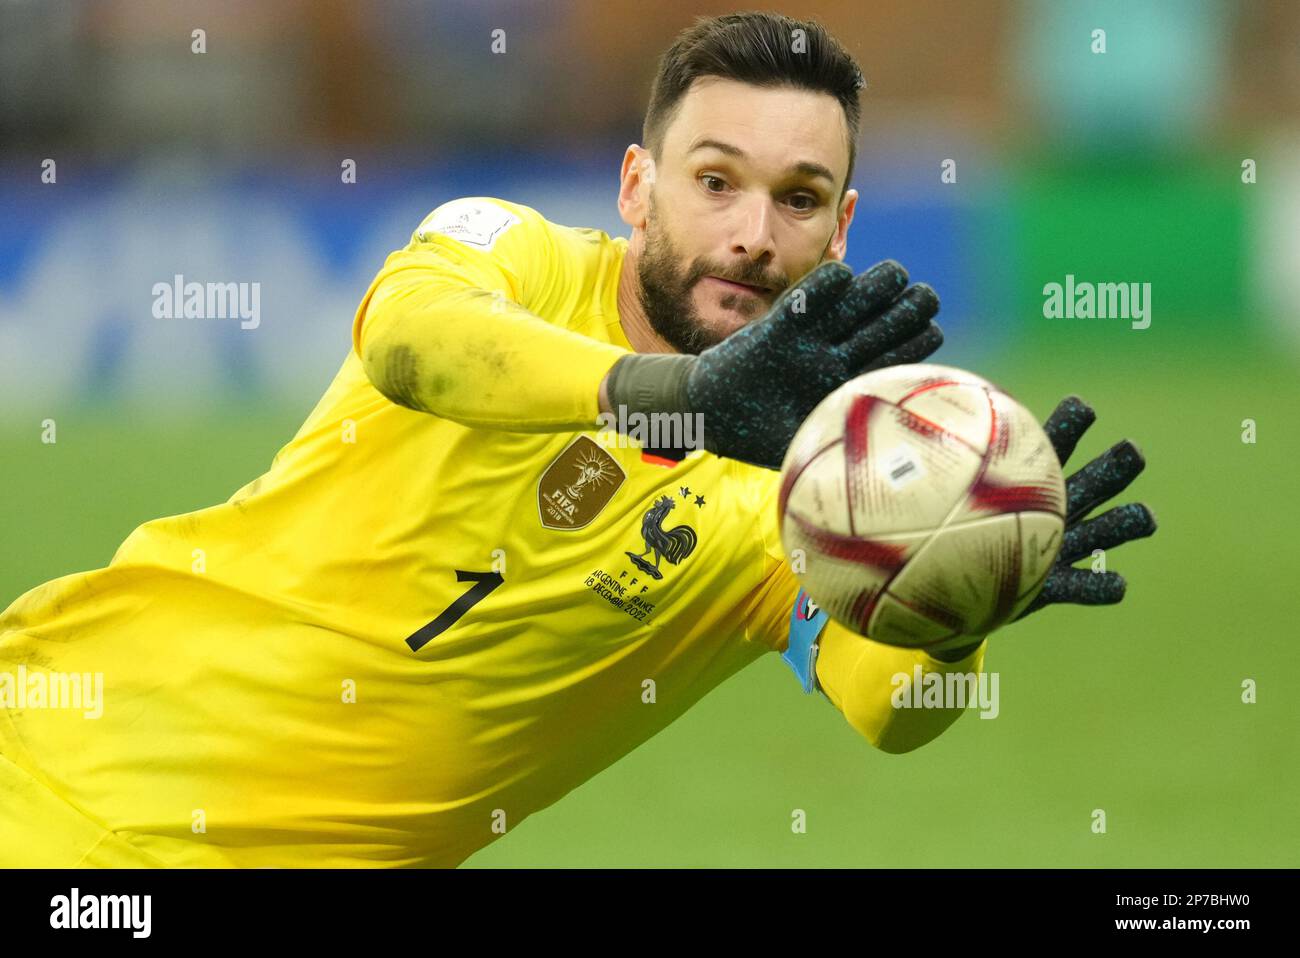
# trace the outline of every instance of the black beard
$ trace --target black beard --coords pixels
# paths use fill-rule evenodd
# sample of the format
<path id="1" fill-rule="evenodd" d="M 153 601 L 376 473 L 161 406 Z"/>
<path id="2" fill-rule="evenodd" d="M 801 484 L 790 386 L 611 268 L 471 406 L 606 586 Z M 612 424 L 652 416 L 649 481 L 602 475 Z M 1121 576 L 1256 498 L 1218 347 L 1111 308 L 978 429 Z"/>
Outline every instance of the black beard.
<path id="1" fill-rule="evenodd" d="M 654 229 L 652 216 L 647 229 L 644 249 L 638 260 L 637 267 L 641 305 L 653 330 L 678 353 L 697 355 L 722 340 L 705 327 L 690 296 L 693 286 L 707 272 L 698 261 L 682 274 L 677 268 L 678 259 L 668 240 Z"/>
<path id="2" fill-rule="evenodd" d="M 679 353 L 696 355 L 724 340 L 731 333 L 720 333 L 704 322 L 691 297 L 692 288 L 705 276 L 717 275 L 756 285 L 771 283 L 774 278 L 752 263 L 740 272 L 723 268 L 703 257 L 698 257 L 686 268 L 679 270 L 678 265 L 681 259 L 668 235 L 660 228 L 653 191 L 650 197 L 644 247 L 636 265 L 641 305 L 651 326 L 661 339 Z M 723 298 L 722 305 L 727 308 L 737 306 L 743 293 Z M 783 290 L 789 284 L 782 275 L 777 280 L 776 289 Z M 751 322 L 762 317 L 760 312 L 752 317 Z"/>

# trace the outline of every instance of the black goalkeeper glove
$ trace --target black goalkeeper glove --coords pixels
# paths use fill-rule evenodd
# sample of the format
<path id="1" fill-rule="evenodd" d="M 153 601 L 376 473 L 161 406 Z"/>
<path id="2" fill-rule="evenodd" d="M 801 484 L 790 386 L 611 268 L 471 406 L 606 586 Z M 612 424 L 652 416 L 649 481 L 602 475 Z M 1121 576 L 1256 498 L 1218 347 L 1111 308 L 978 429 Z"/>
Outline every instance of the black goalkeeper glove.
<path id="1" fill-rule="evenodd" d="M 1146 462 L 1131 441 L 1123 440 L 1070 476 L 1066 481 L 1067 515 L 1062 547 L 1038 597 L 1013 621 L 1017 621 L 1047 605 L 1061 603 L 1089 605 L 1116 604 L 1124 598 L 1126 582 L 1118 573 L 1075 569 L 1072 564 L 1100 549 L 1105 550 L 1156 532 L 1156 519 L 1145 504 L 1131 503 L 1115 507 L 1092 519 L 1083 521 L 1093 509 L 1120 493 L 1142 472 Z M 1095 411 L 1076 395 L 1063 399 L 1043 426 L 1063 467 L 1077 443 L 1095 419 Z"/>
<path id="2" fill-rule="evenodd" d="M 820 400 L 850 379 L 880 367 L 921 361 L 942 345 L 943 334 L 933 319 L 939 308 L 938 295 L 925 283 L 908 287 L 908 274 L 898 262 L 884 261 L 856 277 L 840 262 L 824 263 L 786 290 L 764 317 L 744 327 L 697 356 L 673 354 L 635 354 L 619 358 L 610 371 L 607 386 L 610 405 L 635 413 L 702 414 L 703 447 L 718 455 L 777 470 L 799 426 Z"/>
<path id="3" fill-rule="evenodd" d="M 1126 592 L 1126 581 L 1117 573 L 1075 569 L 1072 564 L 1100 549 L 1105 550 L 1155 533 L 1156 519 L 1145 504 L 1133 503 L 1115 507 L 1088 521 L 1082 521 L 1095 507 L 1121 493 L 1142 471 L 1146 463 L 1135 445 L 1124 439 L 1066 479 L 1066 525 L 1061 548 L 1038 596 L 1013 621 L 1018 621 L 1047 605 L 1061 603 L 1088 605 L 1118 604 Z M 1085 430 L 1095 421 L 1095 411 L 1076 395 L 1062 400 L 1043 426 L 1063 468 Z M 952 663 L 966 657 L 977 648 L 983 638 L 968 646 L 930 654 L 935 658 Z"/>

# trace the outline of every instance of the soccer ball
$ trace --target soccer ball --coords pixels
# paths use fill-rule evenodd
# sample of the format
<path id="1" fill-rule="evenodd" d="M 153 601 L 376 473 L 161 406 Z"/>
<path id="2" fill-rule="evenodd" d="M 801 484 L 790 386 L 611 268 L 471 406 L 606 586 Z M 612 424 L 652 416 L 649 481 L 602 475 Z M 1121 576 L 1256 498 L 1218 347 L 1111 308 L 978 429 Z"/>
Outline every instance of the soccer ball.
<path id="1" fill-rule="evenodd" d="M 1065 491 L 1060 465 L 1047 435 L 1028 411 L 998 387 L 967 371 L 931 363 L 889 367 L 857 377 L 826 397 L 801 424 L 782 465 L 778 504 L 785 554 L 812 600 L 846 628 L 884 644 L 935 651 L 970 644 L 1018 615 L 1036 597 L 1060 548 L 1064 529 Z"/>

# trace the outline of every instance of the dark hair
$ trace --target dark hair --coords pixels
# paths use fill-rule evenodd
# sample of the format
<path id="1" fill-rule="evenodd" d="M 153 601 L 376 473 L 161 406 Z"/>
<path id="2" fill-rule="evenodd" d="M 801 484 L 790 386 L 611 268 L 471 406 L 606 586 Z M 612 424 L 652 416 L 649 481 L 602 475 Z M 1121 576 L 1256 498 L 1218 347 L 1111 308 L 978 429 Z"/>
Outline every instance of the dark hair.
<path id="1" fill-rule="evenodd" d="M 660 60 L 643 126 L 643 143 L 657 159 L 661 157 L 663 136 L 693 80 L 711 75 L 767 87 L 786 85 L 830 94 L 838 100 L 845 113 L 849 138 L 849 161 L 844 187 L 846 191 L 854 168 L 860 119 L 859 91 L 867 84 L 853 57 L 819 24 L 766 12 L 750 11 L 697 20 L 695 24 L 681 32 Z M 795 52 L 795 30 L 803 31 L 799 50 Z"/>

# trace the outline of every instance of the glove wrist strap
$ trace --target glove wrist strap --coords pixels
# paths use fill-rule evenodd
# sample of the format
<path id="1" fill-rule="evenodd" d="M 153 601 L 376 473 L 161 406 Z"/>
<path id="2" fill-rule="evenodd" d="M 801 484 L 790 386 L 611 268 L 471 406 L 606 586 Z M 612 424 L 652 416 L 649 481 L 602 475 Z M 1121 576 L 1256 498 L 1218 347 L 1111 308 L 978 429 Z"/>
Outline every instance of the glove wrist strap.
<path id="1" fill-rule="evenodd" d="M 609 400 L 616 414 L 621 405 L 629 413 L 668 413 L 687 414 L 691 412 L 687 391 L 687 382 L 697 360 L 694 355 L 672 354 L 632 354 L 621 358 L 613 365 L 608 375 L 607 389 Z"/>

